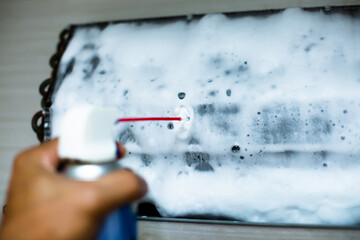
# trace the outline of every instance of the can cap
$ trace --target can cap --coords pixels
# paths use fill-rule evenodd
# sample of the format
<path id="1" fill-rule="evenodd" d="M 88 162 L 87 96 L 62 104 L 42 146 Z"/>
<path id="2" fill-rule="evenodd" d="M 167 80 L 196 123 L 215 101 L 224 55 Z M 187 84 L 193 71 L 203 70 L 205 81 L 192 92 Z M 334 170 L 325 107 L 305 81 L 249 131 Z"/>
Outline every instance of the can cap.
<path id="1" fill-rule="evenodd" d="M 61 158 L 72 159 L 83 162 L 98 163 L 103 162 L 114 161 L 116 158 L 116 153 L 117 151 L 115 142 L 112 135 L 112 129 L 117 116 L 117 112 L 116 108 L 104 108 L 87 105 L 85 106 L 75 107 L 69 110 L 65 115 L 62 121 L 59 142 L 59 155 Z"/>

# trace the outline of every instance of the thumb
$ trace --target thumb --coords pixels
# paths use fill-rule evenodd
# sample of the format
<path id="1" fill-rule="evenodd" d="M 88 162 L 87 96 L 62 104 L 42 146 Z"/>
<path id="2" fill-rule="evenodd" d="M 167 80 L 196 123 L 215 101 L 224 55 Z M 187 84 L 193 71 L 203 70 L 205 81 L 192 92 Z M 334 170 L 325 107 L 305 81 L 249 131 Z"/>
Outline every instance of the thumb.
<path id="1" fill-rule="evenodd" d="M 99 196 L 99 212 L 109 211 L 122 206 L 126 204 L 139 199 L 145 195 L 147 191 L 147 185 L 144 179 L 139 176 L 130 170 L 124 169 L 113 172 L 102 177 L 93 183 L 97 185 Z"/>

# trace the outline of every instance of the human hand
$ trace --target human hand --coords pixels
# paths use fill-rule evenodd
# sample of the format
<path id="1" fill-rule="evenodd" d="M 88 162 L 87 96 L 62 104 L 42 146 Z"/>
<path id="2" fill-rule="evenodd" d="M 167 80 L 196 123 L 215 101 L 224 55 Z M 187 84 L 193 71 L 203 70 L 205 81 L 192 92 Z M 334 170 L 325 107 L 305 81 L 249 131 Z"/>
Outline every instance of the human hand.
<path id="1" fill-rule="evenodd" d="M 56 169 L 61 161 L 58 156 L 58 139 L 51 141 L 29 149 L 19 154 L 15 159 L 7 197 L 6 206 L 0 231 L 0 238 L 4 240 L 29 239 L 66 240 L 95 239 L 102 221 L 108 213 L 130 202 L 140 198 L 147 192 L 147 186 L 144 180 L 129 170 L 121 170 L 115 171 L 95 181 L 76 181 L 57 173 Z M 125 152 L 124 148 L 120 145 L 120 151 Z"/>

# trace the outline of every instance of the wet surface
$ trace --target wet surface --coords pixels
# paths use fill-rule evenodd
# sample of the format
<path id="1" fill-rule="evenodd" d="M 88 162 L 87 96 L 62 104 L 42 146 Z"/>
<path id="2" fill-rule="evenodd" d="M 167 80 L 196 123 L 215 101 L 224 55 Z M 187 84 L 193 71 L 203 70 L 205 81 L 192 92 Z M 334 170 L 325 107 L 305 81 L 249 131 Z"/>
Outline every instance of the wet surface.
<path id="1" fill-rule="evenodd" d="M 306 12 L 296 9 L 289 10 L 265 17 L 237 18 L 229 19 L 222 15 L 209 15 L 195 21 L 186 22 L 178 21 L 159 25 L 139 24 L 114 24 L 103 28 L 85 27 L 76 31 L 62 59 L 57 76 L 60 87 L 53 106 L 53 136 L 57 133 L 62 114 L 74 105 L 88 104 L 117 107 L 120 117 L 149 117 L 182 116 L 182 122 L 151 122 L 124 124 L 115 128 L 115 139 L 121 142 L 128 148 L 129 154 L 124 162 L 138 171 L 148 180 L 153 200 L 158 202 L 164 213 L 186 215 L 203 208 L 204 213 L 213 213 L 222 208 L 222 214 L 251 221 L 260 221 L 334 223 L 356 218 L 356 210 L 360 206 L 358 180 L 359 172 L 360 120 L 360 66 L 359 45 L 356 40 L 360 29 L 360 19 L 341 16 L 333 17 L 313 12 Z M 219 192 L 222 201 L 214 202 L 213 192 Z M 341 211 L 333 206 L 345 205 Z"/>

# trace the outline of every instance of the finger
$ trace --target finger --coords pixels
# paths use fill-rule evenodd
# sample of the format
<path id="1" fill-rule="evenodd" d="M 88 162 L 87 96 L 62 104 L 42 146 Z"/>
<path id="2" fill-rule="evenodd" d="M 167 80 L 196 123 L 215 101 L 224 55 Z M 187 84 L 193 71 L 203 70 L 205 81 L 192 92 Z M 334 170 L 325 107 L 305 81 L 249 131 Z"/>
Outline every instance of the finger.
<path id="1" fill-rule="evenodd" d="M 137 175 L 133 172 L 129 170 L 119 170 L 105 176 L 101 178 L 94 182 L 97 186 L 99 191 L 99 202 L 98 206 L 100 211 L 108 211 L 119 207 L 131 202 L 139 199 L 145 195 L 147 191 L 147 185 L 145 181 L 141 177 Z"/>
<path id="2" fill-rule="evenodd" d="M 39 150 L 42 151 L 42 156 L 41 163 L 43 166 L 48 168 L 52 170 L 55 170 L 59 164 L 60 160 L 58 153 L 58 149 L 59 139 L 57 138 L 54 139 L 44 143 L 39 146 Z"/>
<path id="3" fill-rule="evenodd" d="M 60 161 L 58 154 L 58 138 L 46 142 L 39 145 L 28 149 L 19 154 L 16 161 L 19 163 L 32 164 L 37 164 L 46 169 L 51 171 L 55 171 Z"/>
<path id="4" fill-rule="evenodd" d="M 126 149 L 120 142 L 116 142 L 117 152 L 117 158 L 118 160 L 124 157 L 125 157 L 126 153 L 127 153 Z"/>

